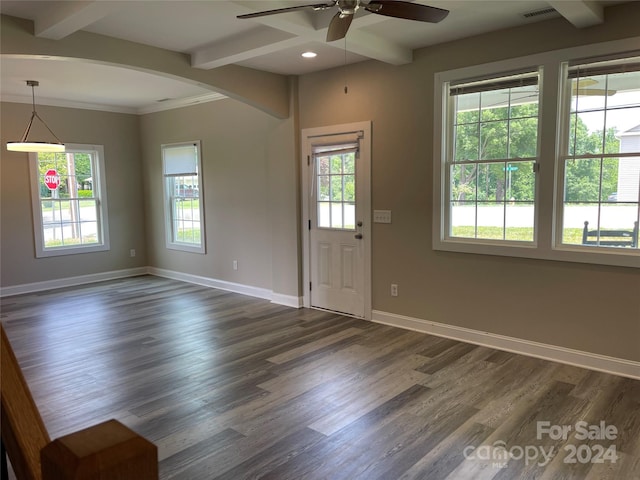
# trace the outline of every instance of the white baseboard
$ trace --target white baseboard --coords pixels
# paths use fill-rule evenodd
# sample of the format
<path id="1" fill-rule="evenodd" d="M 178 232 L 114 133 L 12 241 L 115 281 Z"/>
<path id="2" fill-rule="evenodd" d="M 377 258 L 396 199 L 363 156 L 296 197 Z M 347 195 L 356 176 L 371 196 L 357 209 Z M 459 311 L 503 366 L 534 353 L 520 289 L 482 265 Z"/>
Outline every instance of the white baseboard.
<path id="1" fill-rule="evenodd" d="M 153 275 L 233 292 L 268 300 L 275 304 L 297 308 L 301 308 L 303 304 L 303 298 L 290 295 L 280 294 L 267 289 L 190 274 L 153 267 L 139 267 L 131 269 L 113 271 L 58 279 L 19 285 L 3 287 L 0 290 L 0 297 L 24 294 L 97 282 L 149 274 Z"/>
<path id="2" fill-rule="evenodd" d="M 112 271 L 57 279 L 18 285 L 5 287 L 0 288 L 0 297 L 11 296 L 73 286 L 98 282 L 128 277 L 138 276 L 147 274 L 147 267 L 136 268 Z"/>
<path id="3" fill-rule="evenodd" d="M 268 289 L 216 279 L 212 278 L 153 267 L 147 267 L 147 273 L 158 276 L 200 285 L 269 300 L 273 303 L 296 308 L 302 307 L 302 299 L 298 297 L 275 293 Z"/>
<path id="4" fill-rule="evenodd" d="M 372 314 L 372 321 L 384 324 L 483 346 L 580 367 L 640 380 L 640 362 L 613 357 L 546 344 L 450 325 L 374 310 Z"/>
<path id="5" fill-rule="evenodd" d="M 242 294 L 254 297 L 271 300 L 272 293 L 271 290 L 212 278 L 180 272 L 152 267 L 148 267 L 147 272 L 152 275 L 168 278 L 194 284 L 210 287 Z"/>

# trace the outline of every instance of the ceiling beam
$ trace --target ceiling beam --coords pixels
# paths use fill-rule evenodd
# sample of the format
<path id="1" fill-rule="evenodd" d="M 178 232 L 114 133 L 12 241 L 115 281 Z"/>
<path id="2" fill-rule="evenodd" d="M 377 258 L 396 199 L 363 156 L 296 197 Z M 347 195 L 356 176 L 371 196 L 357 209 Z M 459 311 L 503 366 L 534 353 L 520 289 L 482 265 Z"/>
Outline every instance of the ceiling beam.
<path id="1" fill-rule="evenodd" d="M 379 36 L 374 35 L 363 30 L 350 30 L 347 35 L 346 40 L 346 49 L 350 52 L 386 63 L 394 65 L 400 65 L 412 63 L 413 59 L 413 50 L 400 46 Z M 332 43 L 338 45 L 345 40 L 341 40 Z"/>
<path id="2" fill-rule="evenodd" d="M 53 2 L 50 8 L 45 7 L 38 15 L 34 22 L 34 36 L 56 40 L 60 40 L 84 28 L 118 9 L 123 8 L 124 2 L 106 1 L 77 1 L 73 2 Z"/>
<path id="3" fill-rule="evenodd" d="M 205 69 L 209 69 L 246 60 L 262 55 L 309 42 L 325 42 L 329 22 L 338 9 L 321 12 L 299 11 L 254 18 L 246 20 L 257 23 L 274 31 L 279 31 L 280 35 L 260 30 L 202 48 L 192 53 L 192 66 Z M 358 14 L 347 35 L 346 42 L 347 51 L 376 60 L 396 65 L 411 63 L 413 58 L 412 50 L 358 29 L 382 21 L 384 17 L 370 14 L 362 15 Z M 242 2 L 232 2 L 242 7 L 249 13 L 255 11 Z M 330 44 L 340 49 L 345 48 L 343 39 Z"/>
<path id="4" fill-rule="evenodd" d="M 577 28 L 584 28 L 604 23 L 604 10 L 602 6 L 590 0 L 576 0 L 572 1 L 560 0 L 548 0 L 548 3 L 566 19 Z"/>
<path id="5" fill-rule="evenodd" d="M 26 58 L 43 56 L 63 58 L 68 61 L 86 61 L 139 70 L 183 80 L 249 104 L 277 118 L 288 118 L 290 114 L 290 83 L 287 76 L 231 65 L 209 70 L 191 68 L 189 55 L 160 48 L 84 31 L 79 31 L 62 41 L 57 41 L 33 36 L 34 27 L 31 21 L 0 14 L 0 43 L 2 55 L 10 55 L 21 58 Z"/>
<path id="6" fill-rule="evenodd" d="M 251 31 L 230 37 L 221 42 L 197 49 L 191 53 L 191 66 L 196 68 L 211 69 L 232 63 L 236 63 L 298 45 L 307 41 L 300 37 L 283 31 L 265 27 L 259 27 Z"/>

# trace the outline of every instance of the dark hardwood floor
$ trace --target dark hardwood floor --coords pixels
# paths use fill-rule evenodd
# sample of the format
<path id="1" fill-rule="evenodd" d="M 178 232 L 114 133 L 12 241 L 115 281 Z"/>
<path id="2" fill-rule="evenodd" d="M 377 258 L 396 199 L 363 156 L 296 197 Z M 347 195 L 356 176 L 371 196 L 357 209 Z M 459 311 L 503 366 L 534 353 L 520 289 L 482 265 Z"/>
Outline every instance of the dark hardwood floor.
<path id="1" fill-rule="evenodd" d="M 52 439 L 114 417 L 158 445 L 161 479 L 410 479 L 640 479 L 640 381 L 614 376 L 358 320 L 322 311 L 288 308 L 250 297 L 150 276 L 2 298 L 2 320 Z M 582 438 L 584 431 L 601 438 Z"/>

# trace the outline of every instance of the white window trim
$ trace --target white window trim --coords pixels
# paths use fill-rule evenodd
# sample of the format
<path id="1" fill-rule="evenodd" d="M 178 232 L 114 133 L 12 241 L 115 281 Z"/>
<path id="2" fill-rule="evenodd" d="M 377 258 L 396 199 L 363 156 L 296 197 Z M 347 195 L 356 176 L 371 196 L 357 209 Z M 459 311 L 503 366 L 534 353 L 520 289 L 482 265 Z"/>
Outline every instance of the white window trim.
<path id="1" fill-rule="evenodd" d="M 558 159 L 560 153 L 563 118 L 561 67 L 565 62 L 617 54 L 628 51 L 638 51 L 639 36 L 626 39 L 565 49 L 436 73 L 434 80 L 433 223 L 432 241 L 434 250 L 550 260 L 640 268 L 640 250 L 629 250 L 560 245 L 557 241 L 562 209 L 562 184 Z M 488 77 L 542 66 L 543 72 L 541 82 L 544 86 L 539 106 L 541 118 L 538 155 L 540 167 L 536 184 L 536 203 L 534 225 L 536 236 L 533 243 L 483 240 L 446 238 L 445 219 L 447 204 L 445 182 L 447 175 L 443 175 L 448 145 L 444 137 L 447 113 L 444 109 L 447 104 L 447 84 L 477 78 Z"/>
<path id="2" fill-rule="evenodd" d="M 446 168 L 444 174 L 442 185 L 443 224 L 442 237 L 445 242 L 451 242 L 463 244 L 473 244 L 487 246 L 493 245 L 500 246 L 512 246 L 520 248 L 525 247 L 536 248 L 536 237 L 531 241 L 520 241 L 500 240 L 454 237 L 448 235 L 447 230 L 444 226 L 449 225 L 451 212 L 446 194 L 449 190 L 451 180 L 450 175 L 450 169 Z M 538 85 L 541 99 L 543 90 L 543 82 L 542 67 L 531 66 L 523 68 L 523 72 L 529 73 L 538 72 Z M 442 164 L 446 164 L 446 158 L 453 158 L 453 143 L 449 141 L 452 137 L 447 134 L 447 140 L 443 140 L 444 146 Z M 538 116 L 537 155 L 535 159 L 536 164 L 539 164 L 540 150 L 541 106 L 539 101 Z M 538 182 L 536 177 L 536 183 L 534 209 L 534 231 L 537 231 L 538 217 Z M 442 124 L 448 126 L 449 118 L 454 114 L 451 102 L 447 102 L 447 109 L 444 115 Z M 443 85 L 443 102 L 449 97 L 448 90 L 450 81 L 446 81 Z M 508 76 L 514 72 L 501 72 L 490 77 Z M 480 165 L 482 160 L 477 160 Z"/>
<path id="3" fill-rule="evenodd" d="M 165 237 L 165 244 L 167 249 L 175 250 L 200 254 L 206 254 L 205 218 L 204 209 L 204 194 L 202 186 L 202 165 L 201 142 L 198 140 L 161 145 L 162 161 L 162 175 L 163 187 L 164 209 Z M 187 243 L 174 242 L 172 236 L 173 226 L 172 222 L 173 218 L 171 198 L 168 187 L 169 178 L 164 175 L 164 148 L 169 147 L 186 146 L 184 145 L 195 145 L 197 150 L 198 175 L 197 173 L 199 198 L 200 232 L 201 241 L 199 246 Z"/>
<path id="4" fill-rule="evenodd" d="M 102 243 L 79 246 L 44 247 L 42 224 L 43 220 L 40 199 L 40 193 L 38 159 L 38 153 L 29 153 L 29 160 L 31 192 L 31 198 L 33 217 L 35 248 L 35 255 L 39 258 L 89 253 L 110 250 L 108 219 L 107 196 L 105 168 L 104 148 L 100 145 L 72 144 L 66 143 L 66 152 L 73 153 L 81 153 L 92 152 L 96 158 L 96 170 L 93 174 L 94 191 L 99 187 L 97 201 L 99 206 L 97 216 L 98 227 L 102 233 Z"/>

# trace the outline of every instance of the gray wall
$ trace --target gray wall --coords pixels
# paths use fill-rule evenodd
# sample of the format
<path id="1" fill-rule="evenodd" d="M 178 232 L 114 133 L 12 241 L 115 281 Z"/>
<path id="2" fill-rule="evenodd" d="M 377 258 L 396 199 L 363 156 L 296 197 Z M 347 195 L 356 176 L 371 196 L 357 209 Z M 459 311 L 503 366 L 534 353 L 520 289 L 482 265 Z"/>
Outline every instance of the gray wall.
<path id="1" fill-rule="evenodd" d="M 432 250 L 432 225 L 433 77 L 436 72 L 554 49 L 639 35 L 637 23 L 628 19 L 640 17 L 640 3 L 607 13 L 607 25 L 577 30 L 561 19 L 481 36 L 417 51 L 413 64 L 397 67 L 370 62 L 304 76 L 300 80 L 300 127 L 307 128 L 372 119 L 372 205 L 374 209 L 390 209 L 393 213 L 393 224 L 373 226 L 373 309 L 447 324 L 638 361 L 640 357 L 640 272 L 636 269 L 478 255 L 438 252 Z M 398 283 L 400 294 L 396 299 L 389 294 L 391 283 Z M 346 77 L 350 86 L 347 96 L 342 89 Z"/>
<path id="2" fill-rule="evenodd" d="M 141 133 L 144 169 L 144 186 L 147 198 L 146 216 L 149 264 L 155 267 L 268 289 L 280 294 L 298 297 L 298 278 L 297 165 L 295 154 L 293 119 L 280 120 L 235 100 L 228 99 L 189 107 L 141 116 Z M 205 220 L 206 226 L 206 254 L 202 255 L 170 250 L 165 247 L 163 206 L 161 144 L 188 141 L 201 139 Z M 233 259 L 238 260 L 238 271 L 232 269 Z"/>
<path id="3" fill-rule="evenodd" d="M 4 287 L 76 276 L 147 266 L 144 221 L 144 198 L 142 190 L 142 168 L 140 158 L 139 121 L 138 116 L 78 109 L 38 106 L 38 112 L 59 137 L 70 143 L 97 144 L 104 145 L 110 237 L 110 251 L 36 259 L 35 255 L 28 159 L 28 153 L 10 152 L 6 151 L 6 141 L 20 139 L 31 113 L 31 105 L 2 102 L 0 106 L 0 117 L 2 121 L 0 169 L 1 173 L 0 206 L 1 210 L 0 229 L 0 285 Z M 128 251 L 136 248 L 136 257 L 131 258 Z"/>
<path id="4" fill-rule="evenodd" d="M 160 268 L 263 288 L 296 299 L 299 295 L 298 166 L 295 124 L 295 115 L 283 121 L 235 100 L 228 99 L 215 102 L 141 116 L 54 107 L 38 106 L 39 112 L 60 138 L 70 143 L 92 143 L 104 145 L 105 153 L 111 250 L 97 253 L 35 259 L 28 162 L 28 154 L 6 151 L 6 141 L 20 137 L 30 115 L 30 106 L 25 104 L 2 103 L 2 186 L 0 199 L 2 208 L 1 239 L 1 286 L 5 287 L 149 265 Z M 160 144 L 201 139 L 202 145 L 207 255 L 200 255 L 165 249 Z M 128 255 L 132 247 L 138 252 L 134 259 Z M 232 269 L 233 259 L 238 260 L 238 271 Z"/>

